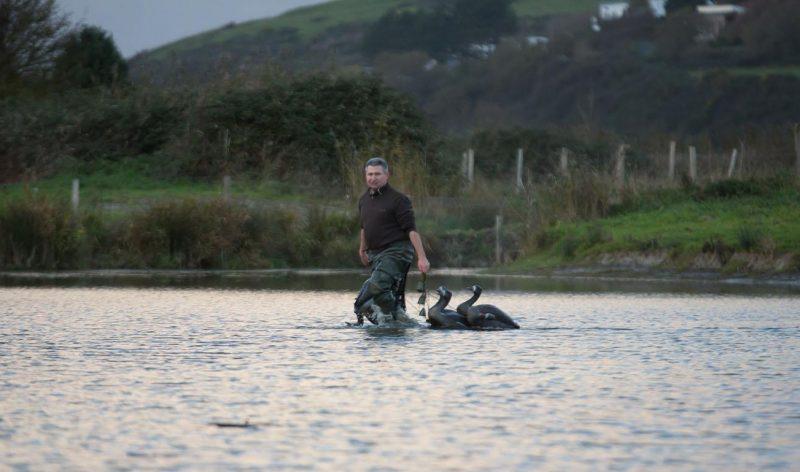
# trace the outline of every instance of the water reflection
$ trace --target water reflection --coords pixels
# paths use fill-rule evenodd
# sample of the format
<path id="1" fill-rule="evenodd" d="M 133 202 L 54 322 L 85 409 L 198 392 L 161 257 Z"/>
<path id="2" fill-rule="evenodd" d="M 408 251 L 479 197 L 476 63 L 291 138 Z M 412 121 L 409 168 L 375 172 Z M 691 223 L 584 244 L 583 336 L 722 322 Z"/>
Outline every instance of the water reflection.
<path id="1" fill-rule="evenodd" d="M 756 296 L 697 293 L 649 293 L 486 290 L 486 301 L 506 308 L 524 329 L 504 332 L 440 331 L 423 328 L 385 329 L 347 327 L 356 284 L 336 291 L 341 273 L 288 283 L 282 276 L 246 289 L 189 286 L 153 288 L 59 287 L 0 287 L 0 442 L 0 465 L 22 469 L 284 469 L 405 470 L 421 468 L 467 470 L 676 469 L 790 469 L 800 458 L 800 322 L 797 296 L 774 293 Z M 255 428 L 219 428 L 212 423 L 246 423 Z M 454 301 L 468 297 L 467 290 L 457 290 Z M 453 275 L 452 288 L 468 286 Z M 501 281 L 501 287 L 514 287 L 514 281 Z"/>

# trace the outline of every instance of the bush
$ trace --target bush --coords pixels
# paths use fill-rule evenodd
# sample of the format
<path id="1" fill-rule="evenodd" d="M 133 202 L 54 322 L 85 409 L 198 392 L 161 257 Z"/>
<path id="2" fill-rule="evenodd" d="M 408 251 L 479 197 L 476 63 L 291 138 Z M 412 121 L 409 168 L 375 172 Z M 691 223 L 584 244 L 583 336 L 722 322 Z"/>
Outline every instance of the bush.
<path id="1" fill-rule="evenodd" d="M 736 236 L 740 248 L 746 251 L 757 251 L 761 246 L 761 242 L 764 235 L 762 230 L 759 228 L 751 226 L 743 226 L 737 229 Z"/>
<path id="2" fill-rule="evenodd" d="M 580 245 L 580 239 L 573 235 L 567 235 L 560 241 L 558 249 L 561 256 L 568 260 L 574 258 L 578 249 Z"/>
<path id="3" fill-rule="evenodd" d="M 0 211 L 0 236 L 2 252 L 0 261 L 4 267 L 13 268 L 59 269 L 75 267 L 81 241 L 81 237 L 77 220 L 68 207 L 57 203 L 47 198 L 28 195 L 22 199 L 9 201 Z"/>
<path id="4" fill-rule="evenodd" d="M 599 223 L 592 223 L 587 229 L 587 233 L 586 240 L 588 245 L 591 246 L 610 241 L 613 239 L 611 234 Z"/>
<path id="5" fill-rule="evenodd" d="M 244 208 L 218 200 L 204 202 L 193 200 L 186 200 L 179 202 L 169 202 L 157 204 L 134 217 L 131 229 L 131 241 L 147 267 L 209 268 L 226 266 L 226 259 L 237 253 L 243 244 L 243 225 L 250 216 Z"/>
<path id="6" fill-rule="evenodd" d="M 716 255 L 722 265 L 726 264 L 734 252 L 734 248 L 728 245 L 719 237 L 712 237 L 706 241 L 705 241 L 701 249 L 703 253 Z"/>
<path id="7" fill-rule="evenodd" d="M 341 161 L 355 154 L 374 155 L 401 148 L 424 156 L 430 138 L 427 124 L 413 103 L 375 78 L 366 76 L 339 77 L 318 74 L 287 81 L 279 78 L 256 88 L 232 88 L 207 90 L 203 93 L 172 90 L 125 89 L 112 91 L 79 91 L 34 98 L 17 97 L 0 100 L 0 172 L 13 179 L 26 173 L 47 174 L 58 168 L 61 160 L 71 158 L 84 162 L 140 155 L 158 155 L 165 160 L 178 163 L 179 173 L 185 176 L 217 178 L 224 173 L 274 174 L 279 177 L 294 176 L 307 180 L 311 176 L 325 176 L 326 180 L 343 180 Z"/>

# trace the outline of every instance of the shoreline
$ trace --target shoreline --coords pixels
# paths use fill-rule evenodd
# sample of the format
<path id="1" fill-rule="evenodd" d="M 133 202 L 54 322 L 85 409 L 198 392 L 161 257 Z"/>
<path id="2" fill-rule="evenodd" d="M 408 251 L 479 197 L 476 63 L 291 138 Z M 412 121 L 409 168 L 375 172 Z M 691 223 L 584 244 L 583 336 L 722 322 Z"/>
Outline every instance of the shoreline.
<path id="1" fill-rule="evenodd" d="M 572 280 L 662 283 L 666 284 L 691 282 L 720 284 L 728 286 L 768 286 L 800 289 L 800 272 L 751 274 L 726 274 L 716 271 L 691 270 L 683 271 L 624 265 L 591 265 L 587 266 L 568 266 L 543 269 L 511 270 L 501 267 L 447 268 L 433 269 L 430 275 L 448 277 L 477 277 L 552 280 Z M 18 283 L 26 281 L 59 281 L 95 279 L 108 281 L 114 279 L 134 279 L 149 280 L 162 278 L 179 280 L 200 279 L 252 279 L 284 277 L 333 276 L 358 276 L 367 274 L 366 269 L 288 268 L 282 269 L 211 270 L 195 269 L 97 269 L 56 271 L 0 270 L 0 286 L 5 286 L 8 281 Z M 411 270 L 408 275 L 419 278 L 419 271 Z"/>

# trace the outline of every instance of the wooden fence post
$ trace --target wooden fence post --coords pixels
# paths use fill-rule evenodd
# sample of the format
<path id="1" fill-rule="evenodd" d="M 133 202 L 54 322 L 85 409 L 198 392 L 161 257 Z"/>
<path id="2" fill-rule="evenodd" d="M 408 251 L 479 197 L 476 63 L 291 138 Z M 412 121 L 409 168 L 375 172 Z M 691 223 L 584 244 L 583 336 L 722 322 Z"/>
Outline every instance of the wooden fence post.
<path id="1" fill-rule="evenodd" d="M 569 177 L 568 149 L 562 146 L 560 154 L 560 172 L 563 177 Z"/>
<path id="2" fill-rule="evenodd" d="M 676 156 L 676 144 L 675 140 L 670 142 L 669 151 L 668 176 L 668 180 L 673 181 L 675 176 Z"/>
<path id="3" fill-rule="evenodd" d="M 618 190 L 624 188 L 625 178 L 625 159 L 626 151 L 628 146 L 625 144 L 621 144 L 618 149 L 616 158 L 615 169 L 615 178 Z"/>
<path id="4" fill-rule="evenodd" d="M 474 159 L 475 157 L 474 150 L 470 148 L 468 151 L 468 158 L 467 177 L 470 188 L 474 181 Z"/>
<path id="5" fill-rule="evenodd" d="M 800 177 L 800 123 L 794 125 L 794 138 L 796 158 L 795 163 L 795 168 L 797 176 Z"/>
<path id="6" fill-rule="evenodd" d="M 522 175 L 523 171 L 523 149 L 519 147 L 517 151 L 516 170 L 516 190 L 519 194 L 524 188 Z"/>
<path id="7" fill-rule="evenodd" d="M 689 178 L 691 182 L 695 182 L 697 178 L 697 159 L 696 148 L 693 146 L 689 146 Z"/>
<path id="8" fill-rule="evenodd" d="M 740 176 L 743 176 L 745 172 L 746 157 L 745 150 L 746 150 L 744 141 L 740 140 L 739 156 L 738 158 L 739 162 Z"/>
<path id="9" fill-rule="evenodd" d="M 79 209 L 80 197 L 80 190 L 79 179 L 72 179 L 71 199 L 71 203 L 73 212 L 77 213 Z"/>
<path id="10" fill-rule="evenodd" d="M 227 175 L 223 176 L 223 199 L 227 202 L 229 202 L 231 197 L 231 179 L 230 175 Z"/>
<path id="11" fill-rule="evenodd" d="M 502 215 L 496 215 L 495 234 L 496 239 L 495 250 L 495 260 L 497 265 L 502 264 L 502 242 L 501 238 L 502 220 Z"/>
<path id="12" fill-rule="evenodd" d="M 225 128 L 223 132 L 223 156 L 226 160 L 229 156 L 231 140 L 230 135 L 230 130 L 226 128 Z"/>
<path id="13" fill-rule="evenodd" d="M 737 162 L 738 151 L 735 147 L 732 152 L 729 165 L 727 174 L 727 178 L 732 178 L 735 171 Z"/>

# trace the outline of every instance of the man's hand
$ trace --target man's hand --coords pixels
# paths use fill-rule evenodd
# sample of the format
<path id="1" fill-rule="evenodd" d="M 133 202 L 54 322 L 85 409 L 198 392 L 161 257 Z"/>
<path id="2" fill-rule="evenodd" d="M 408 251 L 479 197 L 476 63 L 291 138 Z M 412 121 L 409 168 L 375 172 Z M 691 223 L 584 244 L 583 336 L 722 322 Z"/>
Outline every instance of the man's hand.
<path id="1" fill-rule="evenodd" d="M 368 266 L 369 264 L 369 259 L 365 250 L 361 249 L 359 249 L 359 257 L 361 261 L 364 266 Z"/>
<path id="2" fill-rule="evenodd" d="M 417 266 L 421 273 L 427 273 L 430 269 L 430 264 L 427 258 L 423 256 L 418 259 L 418 263 Z"/>

